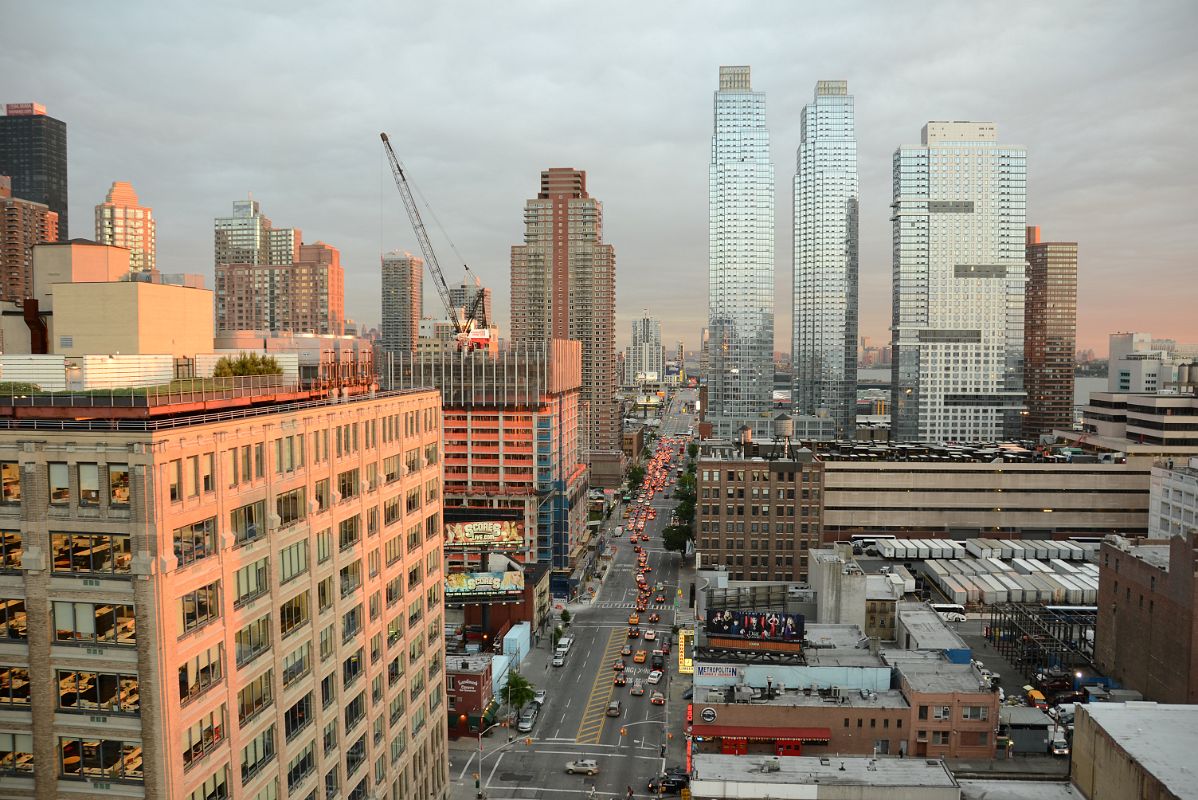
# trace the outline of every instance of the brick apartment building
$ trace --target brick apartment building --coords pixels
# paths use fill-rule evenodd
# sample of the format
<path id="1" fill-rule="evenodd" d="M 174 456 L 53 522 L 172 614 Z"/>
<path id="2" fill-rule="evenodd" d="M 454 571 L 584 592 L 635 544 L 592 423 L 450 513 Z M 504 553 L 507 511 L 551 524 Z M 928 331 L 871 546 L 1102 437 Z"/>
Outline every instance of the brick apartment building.
<path id="1" fill-rule="evenodd" d="M 823 463 L 813 458 L 809 451 L 789 452 L 778 458 L 747 458 L 731 445 L 705 446 L 697 466 L 697 486 L 695 544 L 703 567 L 723 566 L 734 580 L 806 580 L 808 571 L 808 550 L 819 545 L 823 521 Z"/>
<path id="2" fill-rule="evenodd" d="M 0 739 L 5 772 L 0 797 L 47 800 L 119 795 L 167 800 L 222 798 L 443 798 L 447 784 L 443 639 L 440 402 L 434 390 L 366 394 L 364 386 L 346 387 L 336 402 L 319 392 L 263 390 L 195 404 L 178 395 L 159 405 L 145 397 L 110 407 L 96 406 L 97 396 L 59 397 L 52 408 L 6 401 L 0 407 L 0 603 L 8 636 L 0 642 Z"/>
<path id="3" fill-rule="evenodd" d="M 1139 690 L 1147 699 L 1163 703 L 1198 703 L 1198 616 L 1194 615 L 1198 600 L 1198 534 L 1192 531 L 1183 536 L 1133 541 L 1112 535 L 1103 542 L 1099 555 L 1100 575 L 1094 649 L 1096 666 L 1105 674 L 1119 680 L 1126 687 Z"/>

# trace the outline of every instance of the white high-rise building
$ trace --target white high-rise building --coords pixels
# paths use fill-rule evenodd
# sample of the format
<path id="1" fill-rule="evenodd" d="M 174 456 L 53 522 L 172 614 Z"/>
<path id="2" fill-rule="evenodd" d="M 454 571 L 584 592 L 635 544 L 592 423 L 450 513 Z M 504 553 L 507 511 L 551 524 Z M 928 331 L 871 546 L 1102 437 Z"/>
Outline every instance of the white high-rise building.
<path id="1" fill-rule="evenodd" d="M 1024 286 L 1026 278 L 1026 149 L 999 144 L 994 123 L 962 122 L 930 122 L 924 127 L 921 146 L 901 146 L 894 154 L 893 206 L 892 438 L 899 441 L 984 441 L 1019 435 L 1024 402 L 1023 365 Z"/>
<path id="2" fill-rule="evenodd" d="M 858 183 L 853 96 L 848 93 L 847 81 L 829 80 L 817 82 L 814 100 L 803 108 L 801 141 L 797 153 L 794 186 L 794 232 L 793 399 L 798 415 L 827 415 L 834 421 L 837 438 L 853 438 L 855 429 L 858 311 Z"/>
<path id="3" fill-rule="evenodd" d="M 423 309 L 423 259 L 410 253 L 396 250 L 382 255 L 382 324 L 382 350 L 388 353 L 411 353 L 416 350 Z"/>
<path id="4" fill-rule="evenodd" d="M 767 432 L 773 391 L 774 263 L 774 166 L 770 160 L 765 93 L 752 91 L 749 66 L 721 66 L 718 91 L 714 93 L 714 125 L 709 173 L 709 326 L 708 420 L 717 436 L 732 436 L 744 424 Z"/>
<path id="5" fill-rule="evenodd" d="M 632 323 L 632 342 L 627 352 L 625 372 L 628 384 L 636 384 L 646 382 L 656 382 L 664 380 L 664 361 L 661 340 L 661 331 L 660 320 L 650 317 L 646 309 L 643 316 Z"/>
<path id="6" fill-rule="evenodd" d="M 131 183 L 118 181 L 113 183 L 103 203 L 95 207 L 95 227 L 96 241 L 101 244 L 120 246 L 130 250 L 130 271 L 138 273 L 153 272 L 156 268 L 156 225 L 151 207 L 141 205 Z"/>

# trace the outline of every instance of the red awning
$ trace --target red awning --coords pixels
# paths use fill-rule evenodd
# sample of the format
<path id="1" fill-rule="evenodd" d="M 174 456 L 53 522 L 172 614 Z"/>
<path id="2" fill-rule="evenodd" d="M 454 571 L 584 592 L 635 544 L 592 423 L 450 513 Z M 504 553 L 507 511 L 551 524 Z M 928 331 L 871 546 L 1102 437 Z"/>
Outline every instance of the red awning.
<path id="1" fill-rule="evenodd" d="M 797 740 L 803 742 L 829 742 L 831 734 L 830 727 L 781 727 L 714 725 L 696 723 L 693 727 L 693 735 L 704 737 L 735 737 L 777 740 Z"/>

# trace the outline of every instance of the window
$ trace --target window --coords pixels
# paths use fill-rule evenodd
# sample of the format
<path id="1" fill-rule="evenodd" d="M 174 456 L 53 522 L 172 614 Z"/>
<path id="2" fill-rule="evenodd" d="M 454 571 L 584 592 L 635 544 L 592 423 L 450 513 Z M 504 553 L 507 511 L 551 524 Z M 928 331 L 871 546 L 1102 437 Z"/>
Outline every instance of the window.
<path id="1" fill-rule="evenodd" d="M 0 531 L 0 571 L 17 571 L 21 569 L 23 554 L 23 537 L 21 531 Z"/>
<path id="2" fill-rule="evenodd" d="M 209 518 L 175 530 L 173 534 L 175 555 L 181 567 L 215 554 L 218 549 L 218 543 L 216 529 L 216 517 Z"/>
<path id="3" fill-rule="evenodd" d="M 322 708 L 326 708 L 335 701 L 337 694 L 337 688 L 336 671 L 330 673 L 322 678 L 320 686 L 321 688 Z"/>
<path id="4" fill-rule="evenodd" d="M 389 720 L 393 727 L 398 722 L 406 710 L 406 693 L 400 692 L 394 697 L 390 703 Z"/>
<path id="5" fill-rule="evenodd" d="M 359 470 L 356 468 L 340 473 L 337 477 L 338 487 L 338 491 L 341 501 L 345 501 L 358 495 L 359 491 Z"/>
<path id="6" fill-rule="evenodd" d="M 287 773 L 288 792 L 292 791 L 309 775 L 315 770 L 315 742 L 311 742 L 295 757 L 289 763 Z"/>
<path id="7" fill-rule="evenodd" d="M 168 476 L 169 496 L 172 502 L 181 501 L 183 496 L 182 489 L 183 478 L 182 475 L 182 461 L 177 459 L 168 463 L 165 467 Z M 236 485 L 236 473 L 234 469 L 234 476 L 233 485 Z"/>
<path id="8" fill-rule="evenodd" d="M 334 600 L 333 577 L 329 576 L 318 582 L 318 614 L 322 614 L 333 606 Z"/>
<path id="9" fill-rule="evenodd" d="M 317 480 L 314 485 L 314 494 L 317 506 L 317 513 L 328 510 L 330 506 L 330 481 L 326 477 L 325 479 Z"/>
<path id="10" fill-rule="evenodd" d="M 204 715 L 185 730 L 182 738 L 183 750 L 182 756 L 185 771 L 215 749 L 226 738 L 225 717 L 225 707 L 223 703 L 219 708 Z"/>
<path id="11" fill-rule="evenodd" d="M 400 478 L 400 455 L 394 455 L 384 459 L 383 464 L 383 470 L 386 483 L 392 483 Z"/>
<path id="12" fill-rule="evenodd" d="M 119 534 L 51 533 L 51 542 L 53 553 L 53 571 L 57 573 L 88 574 L 130 574 L 132 556 L 129 534 Z"/>
<path id="13" fill-rule="evenodd" d="M 951 707 L 947 706 L 932 706 L 932 718 L 935 720 L 946 720 L 951 718 Z"/>
<path id="14" fill-rule="evenodd" d="M 360 647 L 356 652 L 343 661 L 342 680 L 343 686 L 347 688 L 353 684 L 362 674 L 364 667 L 364 656 L 363 651 Z"/>
<path id="15" fill-rule="evenodd" d="M 322 740 L 323 743 L 322 748 L 325 755 L 327 755 L 335 749 L 338 741 L 338 721 L 334 719 L 327 723 L 324 728 Z"/>
<path id="16" fill-rule="evenodd" d="M 139 713 L 139 683 L 136 675 L 70 670 L 59 670 L 57 674 L 59 689 L 59 709 L 70 711 L 134 714 Z"/>
<path id="17" fill-rule="evenodd" d="M 133 606 L 103 603 L 71 602 L 57 601 L 53 604 L 57 643 L 134 645 L 136 641 L 136 630 Z"/>
<path id="18" fill-rule="evenodd" d="M 984 706 L 962 706 L 963 719 L 970 720 L 988 720 L 988 707 Z"/>
<path id="19" fill-rule="evenodd" d="M 362 574 L 361 561 L 357 560 L 341 568 L 339 572 L 340 592 L 343 598 L 355 591 L 362 585 Z"/>
<path id="20" fill-rule="evenodd" d="M 343 615 L 343 643 L 347 642 L 361 631 L 363 622 L 363 616 L 362 605 L 358 604 Z"/>
<path id="21" fill-rule="evenodd" d="M 223 676 L 223 644 L 217 644 L 185 662 L 178 667 L 179 681 L 179 699 L 185 703 L 198 696 L 221 681 Z"/>
<path id="22" fill-rule="evenodd" d="M 68 464 L 61 462 L 52 462 L 48 465 L 49 487 L 49 501 L 51 505 L 69 505 L 70 494 L 69 487 L 69 475 Z"/>
<path id="23" fill-rule="evenodd" d="M 322 629 L 319 634 L 320 654 L 321 662 L 332 656 L 335 650 L 335 624 L 331 624 Z"/>
<path id="24" fill-rule="evenodd" d="M 306 512 L 306 490 L 303 486 L 284 493 L 276 497 L 276 507 L 280 522 L 280 528 L 286 528 L 304 519 Z"/>
<path id="25" fill-rule="evenodd" d="M 242 628 L 235 635 L 235 658 L 238 668 L 242 667 L 267 650 L 271 648 L 271 632 L 270 628 L 271 616 L 267 614 Z"/>
<path id="26" fill-rule="evenodd" d="M 401 517 L 401 500 L 399 494 L 384 501 L 383 510 L 383 522 L 384 526 L 389 526 L 398 521 Z"/>
<path id="27" fill-rule="evenodd" d="M 343 520 L 339 523 L 339 549 L 344 550 L 356 544 L 361 538 L 360 515 L 355 515 L 347 519 Z"/>
<path id="28" fill-rule="evenodd" d="M 390 743 L 391 759 L 393 763 L 397 762 L 406 750 L 406 732 L 401 729 Z"/>
<path id="29" fill-rule="evenodd" d="M 2 485 L 2 502 L 6 504 L 19 504 L 22 498 L 19 462 L 0 462 L 0 485 Z"/>
<path id="30" fill-rule="evenodd" d="M 267 670 L 240 690 L 238 694 L 238 714 L 239 724 L 243 725 L 262 710 L 270 705 L 272 701 L 272 670 Z"/>
<path id="31" fill-rule="evenodd" d="M 234 607 L 238 607 L 268 592 L 270 588 L 269 575 L 269 558 L 265 557 L 240 569 L 235 574 L 235 600 Z"/>
<path id="32" fill-rule="evenodd" d="M 284 718 L 285 740 L 289 742 L 313 721 L 312 696 L 310 691 L 289 708 L 285 713 Z"/>
<path id="33" fill-rule="evenodd" d="M 361 692 L 351 701 L 346 705 L 344 716 L 347 734 L 351 731 L 364 719 L 366 712 L 366 699 L 365 692 Z"/>
<path id="34" fill-rule="evenodd" d="M 117 740 L 83 739 L 72 737 L 60 737 L 60 767 L 61 775 L 68 778 L 80 778 L 103 781 L 118 780 L 141 782 L 143 778 L 141 743 Z"/>
<path id="35" fill-rule="evenodd" d="M 317 563 L 322 564 L 331 558 L 332 552 L 332 533 L 331 529 L 325 529 L 317 533 L 316 539 L 317 543 Z"/>
<path id="36" fill-rule="evenodd" d="M 220 582 L 217 581 L 185 594 L 180 598 L 180 610 L 181 632 L 187 633 L 197 629 L 217 619 L 220 615 Z"/>
<path id="37" fill-rule="evenodd" d="M 0 774 L 13 774 L 28 773 L 32 774 L 34 766 L 33 757 L 32 734 L 8 733 L 0 733 Z"/>
<path id="38" fill-rule="evenodd" d="M 311 647 L 310 642 L 305 642 L 295 650 L 290 653 L 284 658 L 282 678 L 285 690 L 299 678 L 311 671 Z"/>
<path id="39" fill-rule="evenodd" d="M 215 491 L 214 481 L 215 461 L 215 454 L 210 452 L 203 455 L 200 460 L 201 468 L 201 483 L 203 492 L 208 493 Z"/>
<path id="40" fill-rule="evenodd" d="M 308 571 L 308 546 L 306 540 L 301 540 L 282 549 L 279 554 L 280 576 L 280 583 L 284 584 Z"/>
<path id="41" fill-rule="evenodd" d="M 402 535 L 397 535 L 387 540 L 384 545 L 385 564 L 389 566 L 395 563 L 401 559 L 403 554 L 403 539 Z"/>
<path id="42" fill-rule="evenodd" d="M 300 435 L 292 435 L 275 440 L 275 450 L 276 472 L 290 472 L 304 465 L 304 437 Z"/>
<path id="43" fill-rule="evenodd" d="M 309 621 L 309 591 L 306 590 L 283 603 L 279 608 L 280 628 L 281 636 L 285 638 L 297 630 Z"/>
<path id="44" fill-rule="evenodd" d="M 241 546 L 262 537 L 265 533 L 264 523 L 265 511 L 265 501 L 261 500 L 241 507 L 231 512 L 230 519 L 230 525 L 235 537 L 235 546 Z"/>
<path id="45" fill-rule="evenodd" d="M 245 784 L 275 758 L 276 753 L 275 736 L 275 726 L 272 724 L 249 742 L 242 750 L 241 757 L 241 783 Z"/>
<path id="46" fill-rule="evenodd" d="M 932 731 L 932 744 L 945 746 L 950 743 L 950 739 L 951 731 Z"/>
<path id="47" fill-rule="evenodd" d="M 86 507 L 99 507 L 99 465 L 94 463 L 80 463 L 78 467 L 79 487 L 79 505 Z"/>
<path id="48" fill-rule="evenodd" d="M 29 670 L 25 667 L 7 666 L 0 666 L 0 707 L 28 707 L 30 702 Z"/>
<path id="49" fill-rule="evenodd" d="M 437 512 L 425 519 L 425 540 L 430 540 L 440 538 L 442 534 L 440 526 L 440 516 Z"/>

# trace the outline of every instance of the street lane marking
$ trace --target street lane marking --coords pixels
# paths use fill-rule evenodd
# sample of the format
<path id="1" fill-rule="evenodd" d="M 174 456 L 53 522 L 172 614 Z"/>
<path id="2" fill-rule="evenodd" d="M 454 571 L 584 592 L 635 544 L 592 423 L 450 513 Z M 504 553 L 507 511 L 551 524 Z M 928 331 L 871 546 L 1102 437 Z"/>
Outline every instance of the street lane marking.
<path id="1" fill-rule="evenodd" d="M 619 637 L 620 628 L 613 628 L 610 632 L 602 657 L 596 665 L 596 675 L 585 705 L 576 738 L 577 743 L 598 743 L 606 718 L 606 708 L 614 691 L 613 673 L 608 665 L 618 658 L 623 645 Z"/>

